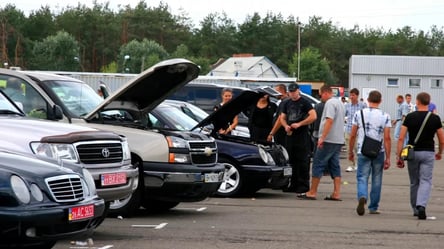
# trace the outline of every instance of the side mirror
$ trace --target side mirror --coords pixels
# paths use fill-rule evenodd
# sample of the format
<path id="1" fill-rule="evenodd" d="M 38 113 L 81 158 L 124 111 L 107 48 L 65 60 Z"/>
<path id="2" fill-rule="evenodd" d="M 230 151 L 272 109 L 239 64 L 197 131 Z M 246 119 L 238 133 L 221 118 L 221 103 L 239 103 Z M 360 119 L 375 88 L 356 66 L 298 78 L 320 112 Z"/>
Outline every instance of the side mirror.
<path id="1" fill-rule="evenodd" d="M 52 112 L 47 114 L 49 115 L 47 116 L 49 120 L 59 120 L 63 119 L 63 112 L 61 107 L 57 105 L 55 105 L 50 109 L 51 111 Z"/>

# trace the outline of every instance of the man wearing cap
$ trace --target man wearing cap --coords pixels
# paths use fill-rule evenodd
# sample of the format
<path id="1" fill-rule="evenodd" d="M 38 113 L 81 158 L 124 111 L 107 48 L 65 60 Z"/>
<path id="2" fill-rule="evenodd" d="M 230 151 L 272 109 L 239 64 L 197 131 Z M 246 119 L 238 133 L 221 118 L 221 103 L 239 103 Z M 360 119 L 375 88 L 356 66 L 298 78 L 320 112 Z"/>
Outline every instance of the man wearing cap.
<path id="1" fill-rule="evenodd" d="M 286 141 L 286 147 L 289 154 L 289 161 L 293 171 L 290 184 L 284 191 L 289 192 L 303 193 L 309 190 L 310 186 L 310 176 L 309 172 L 310 166 L 310 137 L 308 125 L 312 123 L 316 120 L 316 113 L 311 103 L 300 96 L 299 84 L 293 83 L 288 86 L 288 93 L 289 97 L 281 103 L 282 107 L 279 119 L 287 134 Z"/>

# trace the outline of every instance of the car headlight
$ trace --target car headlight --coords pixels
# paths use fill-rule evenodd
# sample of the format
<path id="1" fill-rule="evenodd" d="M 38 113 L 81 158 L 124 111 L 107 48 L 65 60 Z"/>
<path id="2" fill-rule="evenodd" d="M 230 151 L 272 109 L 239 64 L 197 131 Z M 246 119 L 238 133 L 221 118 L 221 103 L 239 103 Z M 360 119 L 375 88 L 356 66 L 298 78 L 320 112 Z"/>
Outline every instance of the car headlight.
<path id="1" fill-rule="evenodd" d="M 169 163 L 191 163 L 191 158 L 190 158 L 188 142 L 185 140 L 178 137 L 171 136 L 167 136 L 166 138 L 168 143 L 169 149 L 169 155 L 168 159 Z"/>
<path id="2" fill-rule="evenodd" d="M 14 175 L 12 175 L 10 179 L 11 186 L 13 191 L 15 195 L 19 201 L 25 204 L 28 204 L 30 201 L 30 191 L 27 186 L 23 179 L 18 176 Z"/>
<path id="3" fill-rule="evenodd" d="M 188 148 L 188 142 L 185 140 L 178 137 L 172 136 L 167 136 L 166 138 L 168 142 L 168 146 L 171 148 Z"/>
<path id="4" fill-rule="evenodd" d="M 64 144 L 48 143 L 32 142 L 31 144 L 31 148 L 33 152 L 34 153 L 38 156 L 44 157 L 48 157 L 56 160 L 59 161 L 61 160 L 74 163 L 78 163 L 79 161 L 76 151 L 73 145 L 71 144 Z"/>
<path id="5" fill-rule="evenodd" d="M 285 148 L 284 146 L 280 145 L 279 146 L 286 161 L 287 161 L 289 160 L 289 156 L 288 152 Z"/>
<path id="6" fill-rule="evenodd" d="M 124 162 L 126 160 L 131 160 L 131 151 L 128 143 L 126 139 L 126 137 L 122 143 L 123 157 Z"/>
<path id="7" fill-rule="evenodd" d="M 269 153 L 262 148 L 263 147 L 258 146 L 260 156 L 263 161 L 268 165 L 275 165 L 275 162 L 270 153 Z"/>
<path id="8" fill-rule="evenodd" d="M 83 176 L 87 186 L 86 186 L 91 196 L 96 195 L 96 188 L 93 176 L 92 175 L 87 169 L 82 169 Z"/>
<path id="9" fill-rule="evenodd" d="M 35 200 L 39 201 L 37 202 L 42 202 L 43 200 L 43 194 L 41 190 L 37 185 L 33 183 L 32 185 L 31 183 L 30 190 L 31 194 Z"/>

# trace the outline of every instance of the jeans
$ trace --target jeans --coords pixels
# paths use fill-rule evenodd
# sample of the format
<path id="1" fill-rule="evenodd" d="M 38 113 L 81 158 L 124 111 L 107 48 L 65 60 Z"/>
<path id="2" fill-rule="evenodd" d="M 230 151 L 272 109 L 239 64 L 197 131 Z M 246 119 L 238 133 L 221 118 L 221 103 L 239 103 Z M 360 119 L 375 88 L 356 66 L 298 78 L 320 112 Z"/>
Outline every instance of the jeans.
<path id="1" fill-rule="evenodd" d="M 312 174 L 313 177 L 321 178 L 323 175 L 325 169 L 329 169 L 332 178 L 341 177 L 340 161 L 339 158 L 340 152 L 343 145 L 341 144 L 336 144 L 324 142 L 321 148 L 317 148 L 313 159 Z"/>
<path id="2" fill-rule="evenodd" d="M 396 122 L 394 133 L 394 137 L 396 140 L 396 142 L 399 138 L 401 128 L 402 124 L 402 120 L 400 120 Z M 405 136 L 405 137 L 404 141 L 403 146 L 406 146 L 408 142 L 409 138 L 408 133 L 408 131 Z"/>
<path id="3" fill-rule="evenodd" d="M 433 151 L 414 151 L 415 159 L 407 162 L 409 176 L 410 180 L 410 200 L 413 211 L 416 212 L 416 206 L 421 206 L 426 207 L 431 193 L 432 181 L 432 177 L 434 165 L 435 155 Z"/>
<path id="4" fill-rule="evenodd" d="M 369 178 L 371 175 L 371 180 L 370 201 L 368 207 L 369 210 L 374 211 L 378 210 L 381 195 L 382 185 L 382 181 L 384 161 L 384 152 L 380 152 L 376 159 L 372 159 L 367 157 L 361 154 L 358 154 L 357 169 L 357 195 L 358 201 L 362 196 L 368 201 L 368 184 Z"/>

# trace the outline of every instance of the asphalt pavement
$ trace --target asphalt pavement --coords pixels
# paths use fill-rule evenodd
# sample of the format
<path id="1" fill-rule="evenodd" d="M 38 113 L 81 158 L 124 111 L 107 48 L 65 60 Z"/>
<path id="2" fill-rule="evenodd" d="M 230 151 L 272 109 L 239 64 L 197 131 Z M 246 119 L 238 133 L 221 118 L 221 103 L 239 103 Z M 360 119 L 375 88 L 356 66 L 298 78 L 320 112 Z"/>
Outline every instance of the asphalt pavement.
<path id="1" fill-rule="evenodd" d="M 344 152 L 341 161 L 343 175 L 341 189 L 343 201 L 327 201 L 322 198 L 331 193 L 333 186 L 331 177 L 322 177 L 317 200 L 298 200 L 294 193 L 285 193 L 275 190 L 265 189 L 258 192 L 255 196 L 240 198 L 209 198 L 205 201 L 194 203 L 183 203 L 168 213 L 155 215 L 141 215 L 131 218 L 116 219 L 114 218 L 106 219 L 93 235 L 94 245 L 90 247 L 71 245 L 69 241 L 60 241 L 55 248 L 203 248 L 255 249 L 260 248 L 330 248 L 338 249 L 359 248 L 367 249 L 374 248 L 409 248 L 444 248 L 444 161 L 437 161 L 435 165 L 432 194 L 427 209 L 428 220 L 419 220 L 414 216 L 409 203 L 409 184 L 407 168 L 402 169 L 396 168 L 393 143 L 392 166 L 384 172 L 382 196 L 380 204 L 381 214 L 368 214 L 368 209 L 363 217 L 356 214 L 356 178 L 354 172 L 344 172 L 348 165 Z"/>

